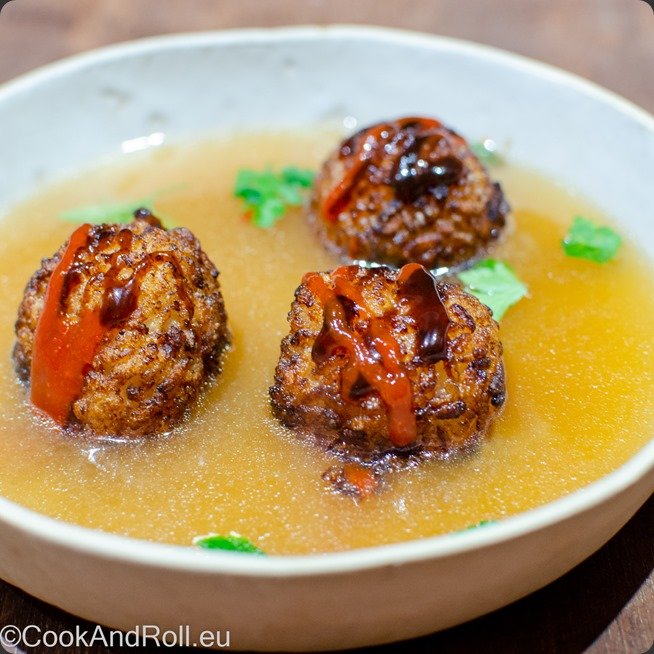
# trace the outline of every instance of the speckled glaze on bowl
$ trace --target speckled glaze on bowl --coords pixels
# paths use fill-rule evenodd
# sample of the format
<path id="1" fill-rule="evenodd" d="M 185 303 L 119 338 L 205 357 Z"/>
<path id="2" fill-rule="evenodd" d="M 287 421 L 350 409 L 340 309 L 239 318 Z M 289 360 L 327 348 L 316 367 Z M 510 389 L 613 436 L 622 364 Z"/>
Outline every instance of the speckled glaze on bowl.
<path id="1" fill-rule="evenodd" d="M 184 138 L 202 132 L 243 128 L 288 128 L 354 117 L 364 124 L 390 115 L 435 114 L 473 137 L 491 134 L 500 142 L 510 141 L 512 158 L 572 186 L 621 221 L 621 230 L 639 243 L 654 261 L 654 231 L 650 228 L 651 172 L 654 168 L 654 119 L 629 103 L 578 78 L 523 58 L 469 43 L 375 28 L 327 27 L 180 35 L 126 44 L 88 54 L 42 69 L 0 89 L 0 150 L 4 163 L 0 180 L 0 211 L 35 189 L 37 184 L 118 154 L 129 144 Z M 155 544 L 101 533 L 52 520 L 0 498 L 0 576 L 30 593 L 83 618 L 127 630 L 146 623 L 170 630 L 187 623 L 193 636 L 204 630 L 229 630 L 233 649 L 312 651 L 376 644 L 428 633 L 465 621 L 518 599 L 563 574 L 606 542 L 654 491 L 654 441 L 650 443 L 620 469 L 575 493 L 487 528 L 400 544 L 320 556 L 256 557 Z"/>

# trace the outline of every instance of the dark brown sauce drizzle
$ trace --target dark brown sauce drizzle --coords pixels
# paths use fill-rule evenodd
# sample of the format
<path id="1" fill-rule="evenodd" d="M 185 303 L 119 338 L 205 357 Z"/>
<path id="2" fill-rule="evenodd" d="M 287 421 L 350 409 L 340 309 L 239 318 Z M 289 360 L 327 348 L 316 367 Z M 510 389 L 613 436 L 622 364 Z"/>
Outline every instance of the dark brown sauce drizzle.
<path id="1" fill-rule="evenodd" d="M 398 198 L 405 203 L 415 202 L 421 196 L 432 191 L 437 198 L 447 197 L 446 188 L 457 182 L 463 170 L 463 166 L 460 160 L 452 156 L 442 157 L 431 164 L 420 157 L 419 151 L 423 141 L 430 137 L 423 137 L 415 140 L 414 146 L 400 157 L 393 178 L 392 184 Z"/>
<path id="2" fill-rule="evenodd" d="M 433 363 L 443 360 L 447 357 L 447 337 L 450 321 L 434 278 L 426 269 L 417 264 L 409 264 L 403 267 L 398 278 L 399 285 L 398 292 L 398 297 L 408 302 L 410 307 L 410 315 L 414 322 L 417 332 L 417 342 L 416 361 L 420 363 Z"/>
<path id="3" fill-rule="evenodd" d="M 331 273 L 332 287 L 317 273 L 306 274 L 304 282 L 318 299 L 323 307 L 323 324 L 312 348 L 312 359 L 318 367 L 335 357 L 343 357 L 346 361 L 341 371 L 341 395 L 344 400 L 356 403 L 373 391 L 378 393 L 389 413 L 389 437 L 396 447 L 408 446 L 417 439 L 417 426 L 413 403 L 413 394 L 401 346 L 394 333 L 391 315 L 376 316 L 371 311 L 355 279 L 359 268 L 355 266 L 342 266 Z M 446 358 L 447 334 L 450 322 L 434 280 L 430 273 L 418 264 L 407 264 L 398 274 L 398 297 L 408 304 L 407 314 L 416 327 L 417 339 L 413 363 L 430 365 Z"/>
<path id="4" fill-rule="evenodd" d="M 141 283 L 145 275 L 158 263 L 168 263 L 172 266 L 179 296 L 187 309 L 189 320 L 193 317 L 194 305 L 183 284 L 183 273 L 175 256 L 169 252 L 146 253 L 135 266 L 129 262 L 134 235 L 130 229 L 124 228 L 117 233 L 107 228 L 92 228 L 89 232 L 86 247 L 78 250 L 71 266 L 65 274 L 64 287 L 59 299 L 60 305 L 64 307 L 70 293 L 82 279 L 82 274 L 89 265 L 80 260 L 87 252 L 105 259 L 109 267 L 102 281 L 104 292 L 99 316 L 101 324 L 109 328 L 114 327 L 127 320 L 137 307 Z M 135 211 L 135 218 L 146 222 L 153 227 L 162 228 L 161 222 L 146 209 L 142 208 Z M 102 250 L 109 246 L 112 240 L 116 240 L 119 246 L 117 250 L 108 255 L 101 254 Z M 133 269 L 131 275 L 126 279 L 121 278 L 123 271 L 128 267 Z"/>
<path id="5" fill-rule="evenodd" d="M 449 187 L 458 182 L 463 172 L 463 163 L 454 156 L 441 157 L 433 161 L 420 155 L 443 138 L 444 128 L 440 122 L 432 119 L 410 117 L 387 123 L 382 123 L 359 131 L 344 142 L 340 150 L 340 159 L 349 159 L 349 165 L 340 181 L 330 192 L 323 204 L 323 213 L 327 220 L 335 222 L 341 212 L 345 211 L 351 203 L 355 189 L 367 174 L 368 183 L 372 183 L 371 176 L 372 170 L 378 168 L 384 156 L 397 152 L 391 176 L 386 182 L 394 191 L 397 198 L 404 203 L 412 203 L 429 192 L 440 200 L 447 197 Z"/>
<path id="6" fill-rule="evenodd" d="M 120 273 L 121 268 L 118 264 L 111 269 L 105 278 L 105 290 L 100 315 L 101 322 L 108 327 L 114 327 L 128 319 L 137 307 L 141 284 L 145 275 L 158 263 L 169 263 L 173 269 L 178 295 L 186 307 L 188 315 L 187 322 L 192 319 L 194 310 L 193 302 L 189 296 L 183 283 L 183 275 L 176 257 L 169 252 L 153 252 L 145 255 L 133 270 L 132 274 L 125 282 L 120 282 L 117 278 Z"/>

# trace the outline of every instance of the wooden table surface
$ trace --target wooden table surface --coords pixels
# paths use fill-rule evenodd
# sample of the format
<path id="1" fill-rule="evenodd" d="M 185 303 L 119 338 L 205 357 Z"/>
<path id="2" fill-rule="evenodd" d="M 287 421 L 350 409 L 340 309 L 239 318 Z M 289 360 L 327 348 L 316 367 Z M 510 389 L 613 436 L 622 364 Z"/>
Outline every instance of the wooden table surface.
<path id="1" fill-rule="evenodd" d="M 482 42 L 546 61 L 594 80 L 654 112 L 654 11 L 642 0 L 155 0 L 12 0 L 0 13 L 0 83 L 47 62 L 97 46 L 145 36 L 181 31 L 296 24 L 371 23 L 425 31 Z M 654 644 L 654 501 L 653 497 L 617 536 L 591 558 L 548 587 L 511 606 L 471 623 L 411 642 L 408 650 L 396 645 L 370 650 L 376 652 L 551 652 L 642 653 Z M 84 623 L 31 598 L 20 591 L 0 582 L 0 624 L 36 625 L 59 632 Z M 92 649 L 43 649 L 37 651 L 100 652 L 116 651 L 101 647 Z"/>

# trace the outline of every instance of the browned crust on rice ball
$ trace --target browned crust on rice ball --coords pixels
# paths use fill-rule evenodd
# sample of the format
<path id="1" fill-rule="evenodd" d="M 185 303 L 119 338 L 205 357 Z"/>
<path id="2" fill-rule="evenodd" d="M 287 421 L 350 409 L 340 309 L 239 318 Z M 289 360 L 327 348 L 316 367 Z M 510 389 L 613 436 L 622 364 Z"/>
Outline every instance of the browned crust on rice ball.
<path id="1" fill-rule="evenodd" d="M 346 140 L 326 160 L 315 182 L 310 203 L 310 220 L 326 248 L 347 262 L 365 261 L 397 266 L 416 261 L 430 269 L 458 266 L 483 255 L 504 231 L 509 210 L 500 186 L 491 180 L 487 171 L 463 138 L 434 119 L 420 118 L 405 118 L 377 124 L 362 130 Z"/>
<path id="2" fill-rule="evenodd" d="M 66 320 L 78 321 L 83 310 L 98 310 L 107 294 L 105 280 L 112 265 L 121 267 L 117 277 L 124 281 L 138 274 L 140 283 L 135 306 L 123 319 L 107 328 L 85 373 L 82 392 L 72 404 L 69 427 L 100 435 L 141 436 L 167 432 L 179 422 L 207 379 L 219 372 L 221 357 L 230 340 L 225 309 L 216 268 L 202 249 L 196 237 L 186 228 L 165 229 L 147 210 L 138 210 L 136 219 L 129 225 L 95 225 L 90 228 L 86 249 L 78 254 L 74 279 L 65 300 Z M 65 250 L 65 245 L 52 257 L 44 260 L 27 285 L 16 322 L 15 366 L 20 379 L 29 384 L 35 333 L 44 305 L 48 283 Z"/>
<path id="3" fill-rule="evenodd" d="M 298 435 L 348 459 L 373 460 L 390 453 L 425 454 L 443 457 L 470 447 L 486 434 L 505 399 L 505 383 L 499 327 L 488 308 L 455 283 L 434 283 L 449 321 L 440 361 L 426 361 L 418 352 L 420 334 L 409 304 L 402 300 L 398 280 L 402 272 L 384 267 L 374 268 L 343 267 L 367 306 L 366 316 L 350 304 L 347 327 L 364 339 L 369 339 L 371 318 L 382 320 L 398 347 L 400 363 L 411 389 L 411 410 L 415 419 L 415 440 L 399 448 L 392 439 L 389 406 L 375 389 L 365 385 L 356 397 L 344 391 L 343 373 L 352 360 L 352 354 L 334 349 L 334 355 L 317 363 L 312 353 L 326 325 L 324 304 L 311 289 L 308 280 L 318 275 L 326 287 L 335 290 L 333 273 L 314 273 L 306 277 L 296 291 L 289 315 L 290 333 L 281 341 L 281 352 L 270 393 L 274 415 Z"/>

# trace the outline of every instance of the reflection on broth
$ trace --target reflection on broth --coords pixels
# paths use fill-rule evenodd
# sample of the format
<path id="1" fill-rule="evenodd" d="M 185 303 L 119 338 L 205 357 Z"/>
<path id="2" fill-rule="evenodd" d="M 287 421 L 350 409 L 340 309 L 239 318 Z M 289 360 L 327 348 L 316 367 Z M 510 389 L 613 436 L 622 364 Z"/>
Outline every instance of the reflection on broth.
<path id="1" fill-rule="evenodd" d="M 0 296 L 6 313 L 0 322 L 0 412 L 0 494 L 43 513 L 81 525 L 150 540 L 190 545 L 197 534 L 239 532 L 269 553 L 288 554 L 332 551 L 395 542 L 459 530 L 483 520 L 502 518 L 539 505 L 577 489 L 618 467 L 649 439 L 654 425 L 654 404 L 648 391 L 654 380 L 651 326 L 654 316 L 654 283 L 646 258 L 627 242 L 615 261 L 602 265 L 564 256 L 559 242 L 574 214 L 606 221 L 594 208 L 560 186 L 511 165 L 494 169 L 514 210 L 514 229 L 494 254 L 510 263 L 529 287 L 529 296 L 510 310 L 501 322 L 509 399 L 488 440 L 469 456 L 445 461 L 434 461 L 390 476 L 386 491 L 360 502 L 329 493 L 321 475 L 335 460 L 295 438 L 271 417 L 268 394 L 293 293 L 305 272 L 331 268 L 337 263 L 316 242 L 299 210 L 293 210 L 271 230 L 258 229 L 243 219 L 241 204 L 231 193 L 237 170 L 292 165 L 316 168 L 339 136 L 324 133 L 295 135 L 264 134 L 157 149 L 46 189 L 4 217 L 5 234 L 0 245 Z M 89 440 L 67 437 L 38 422 L 14 373 L 11 360 L 15 314 L 24 286 L 42 257 L 52 255 L 74 228 L 57 217 L 60 212 L 82 206 L 148 197 L 162 189 L 174 189 L 161 196 L 155 207 L 177 225 L 190 227 L 218 269 L 234 341 L 222 375 L 195 406 L 190 421 L 167 437 L 125 442 L 118 439 Z"/>

